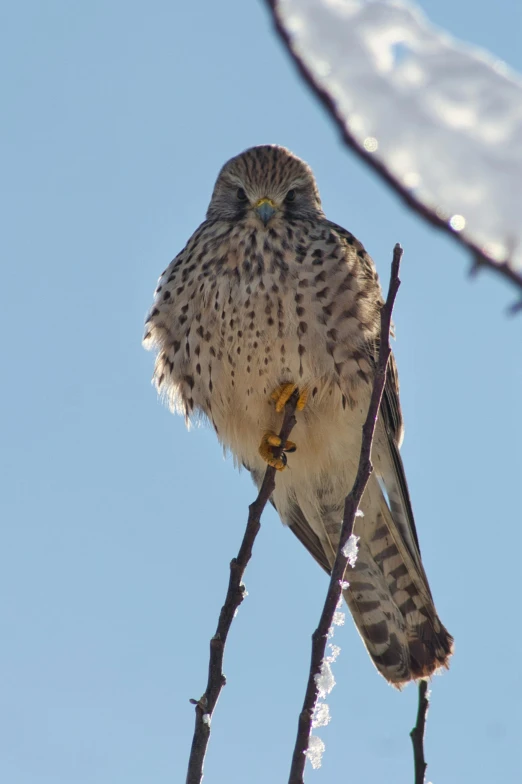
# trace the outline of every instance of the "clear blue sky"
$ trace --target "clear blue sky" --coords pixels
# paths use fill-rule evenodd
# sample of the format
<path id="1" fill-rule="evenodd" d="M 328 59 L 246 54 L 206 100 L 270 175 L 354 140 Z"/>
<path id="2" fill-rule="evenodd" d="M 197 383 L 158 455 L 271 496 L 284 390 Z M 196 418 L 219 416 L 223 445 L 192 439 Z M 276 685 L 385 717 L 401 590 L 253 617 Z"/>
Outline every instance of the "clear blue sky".
<path id="1" fill-rule="evenodd" d="M 487 273 L 470 282 L 464 253 L 410 215 L 340 143 L 337 133 L 300 80 L 272 32 L 262 3 L 244 0 L 177 2 L 21 2 L 3 5 L 0 21 L 0 56 L 3 81 L 0 318 L 2 322 L 0 624 L 0 780 L 6 784 L 102 784 L 183 781 L 193 725 L 191 699 L 204 692 L 208 648 L 253 491 L 249 476 L 236 473 L 207 429 L 190 432 L 161 405 L 149 383 L 154 358 L 140 348 L 143 322 L 158 275 L 202 220 L 217 171 L 226 158 L 253 144 L 276 142 L 290 147 L 314 167 L 327 214 L 362 239 L 387 281 L 392 246 L 398 240 L 405 246 L 402 281 L 395 314 L 406 431 L 404 454 L 426 566 L 441 617 L 457 640 L 451 672 L 435 679 L 427 740 L 429 779 L 436 784 L 514 784 L 520 780 L 520 634 L 521 320 L 504 316 L 514 296 L 508 286 Z M 226 655 L 227 684 L 214 717 L 205 782 L 235 784 L 286 780 L 308 665 L 310 642 L 326 589 L 326 577 L 272 512 L 267 512 L 246 579 L 249 595 L 235 622 Z M 320 733 L 327 746 L 321 771 L 307 773 L 307 781 L 403 784 L 413 779 L 409 734 L 416 708 L 416 689 L 396 693 L 376 674 L 348 617 L 334 639 L 343 649 L 333 669 L 338 683 L 329 699 L 333 722 Z M 485 47 L 522 72 L 520 1 L 426 0 L 422 4 L 432 19 L 460 37 Z"/>

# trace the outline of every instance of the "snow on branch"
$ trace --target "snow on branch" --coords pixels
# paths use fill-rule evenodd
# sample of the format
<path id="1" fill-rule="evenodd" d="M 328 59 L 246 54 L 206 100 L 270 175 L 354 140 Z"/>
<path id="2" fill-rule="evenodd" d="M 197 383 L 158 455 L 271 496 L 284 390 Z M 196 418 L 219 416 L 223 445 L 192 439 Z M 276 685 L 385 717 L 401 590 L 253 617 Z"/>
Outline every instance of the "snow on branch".
<path id="1" fill-rule="evenodd" d="M 267 0 L 276 28 L 302 75 L 337 123 L 348 146 L 378 172 L 407 205 L 432 224 L 450 234 L 472 253 L 474 271 L 484 266 L 493 269 L 515 284 L 522 296 L 522 80 L 501 61 L 480 50 L 452 39 L 446 32 L 432 26 L 416 6 L 396 0 Z"/>

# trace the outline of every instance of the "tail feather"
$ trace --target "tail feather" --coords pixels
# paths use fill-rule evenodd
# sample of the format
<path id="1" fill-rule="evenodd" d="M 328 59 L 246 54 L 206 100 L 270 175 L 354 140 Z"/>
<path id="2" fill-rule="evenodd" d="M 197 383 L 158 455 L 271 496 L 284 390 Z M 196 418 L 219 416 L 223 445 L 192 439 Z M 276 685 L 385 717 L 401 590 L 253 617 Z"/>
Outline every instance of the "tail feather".
<path id="1" fill-rule="evenodd" d="M 377 669 L 390 683 L 399 688 L 409 681 L 430 676 L 440 668 L 447 667 L 452 651 L 453 639 L 439 620 L 419 554 L 412 555 L 410 547 L 395 523 L 376 478 L 371 476 L 361 507 L 365 517 L 356 519 L 356 534 L 360 537 L 359 552 L 354 568 L 349 567 L 346 576 L 349 586 L 343 593 L 361 637 Z M 323 487 L 323 502 L 321 506 L 321 520 L 311 520 L 310 504 L 296 502 L 288 505 L 285 516 L 292 530 L 326 570 L 330 571 L 339 542 L 342 507 L 337 503 L 328 504 Z M 307 511 L 307 517 L 303 512 L 303 506 Z"/>
<path id="2" fill-rule="evenodd" d="M 380 602 L 387 621 L 389 643 L 385 661 L 369 652 L 377 667 L 387 679 L 396 685 L 415 679 L 432 675 L 438 668 L 447 667 L 453 646 L 453 639 L 439 620 L 423 568 L 414 560 L 397 527 L 382 494 L 380 494 L 380 510 L 365 521 L 360 530 L 368 558 L 356 563 L 354 571 L 346 578 L 352 583 L 345 595 L 358 588 L 354 577 L 369 573 L 368 562 L 374 564 L 383 581 L 374 578 L 374 585 L 379 585 Z M 367 629 L 367 622 L 359 606 L 354 608 L 353 615 L 360 632 L 366 642 L 365 633 L 371 644 L 371 636 Z M 396 630 L 404 633 L 402 640 Z M 396 665 L 391 664 L 396 658 Z"/>

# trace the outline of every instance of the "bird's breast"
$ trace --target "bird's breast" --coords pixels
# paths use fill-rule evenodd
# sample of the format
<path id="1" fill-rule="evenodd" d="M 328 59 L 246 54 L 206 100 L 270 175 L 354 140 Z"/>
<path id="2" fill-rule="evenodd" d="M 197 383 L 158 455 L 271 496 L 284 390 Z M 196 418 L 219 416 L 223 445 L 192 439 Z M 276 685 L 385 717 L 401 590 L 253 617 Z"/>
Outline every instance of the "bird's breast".
<path id="1" fill-rule="evenodd" d="M 260 439 L 266 430 L 279 430 L 283 414 L 275 412 L 271 393 L 283 383 L 291 382 L 309 393 L 307 408 L 300 414 L 298 428 L 305 428 L 301 438 L 318 455 L 326 442 L 324 436 L 326 424 L 350 421 L 358 405 L 357 385 L 370 367 L 360 348 L 368 327 L 364 315 L 367 299 L 358 295 L 358 283 L 335 235 L 327 228 L 321 227 L 315 236 L 272 236 L 238 227 L 231 232 L 197 237 L 180 259 L 167 270 L 158 287 L 156 306 L 150 317 L 152 339 L 161 349 L 155 371 L 158 388 L 165 390 L 175 408 L 189 416 L 201 411 L 211 420 L 221 441 L 248 465 L 257 458 Z"/>

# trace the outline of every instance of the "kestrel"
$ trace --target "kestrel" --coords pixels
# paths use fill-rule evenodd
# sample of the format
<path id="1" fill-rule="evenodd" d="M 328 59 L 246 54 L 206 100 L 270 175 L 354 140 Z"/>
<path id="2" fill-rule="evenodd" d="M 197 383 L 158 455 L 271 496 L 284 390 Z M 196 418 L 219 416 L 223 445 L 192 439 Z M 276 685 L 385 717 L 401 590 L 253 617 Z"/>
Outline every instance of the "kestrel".
<path id="1" fill-rule="evenodd" d="M 345 496 L 351 490 L 359 460 L 362 425 L 367 413 L 378 349 L 382 295 L 374 264 L 357 238 L 325 217 L 313 173 L 306 163 L 281 146 L 267 145 L 252 148 L 226 162 L 217 179 L 205 220 L 160 277 L 143 344 L 157 351 L 154 375 L 155 386 L 188 421 L 198 415 L 210 420 L 222 445 L 233 454 L 236 464 L 247 468 L 259 487 L 268 463 L 279 469 L 272 500 L 282 520 L 328 573 L 338 545 Z M 372 452 L 374 468 L 361 504 L 362 517 L 355 519 L 360 551 L 344 596 L 366 648 L 378 671 L 394 686 L 427 676 L 448 665 L 453 640 L 438 618 L 421 559 L 412 509 L 400 452 L 403 430 L 396 365 L 392 356 Z M 280 443 L 276 435 L 282 423 L 284 403 L 295 389 L 299 390 L 297 422 L 283 458 L 275 459 L 272 448 Z"/>

